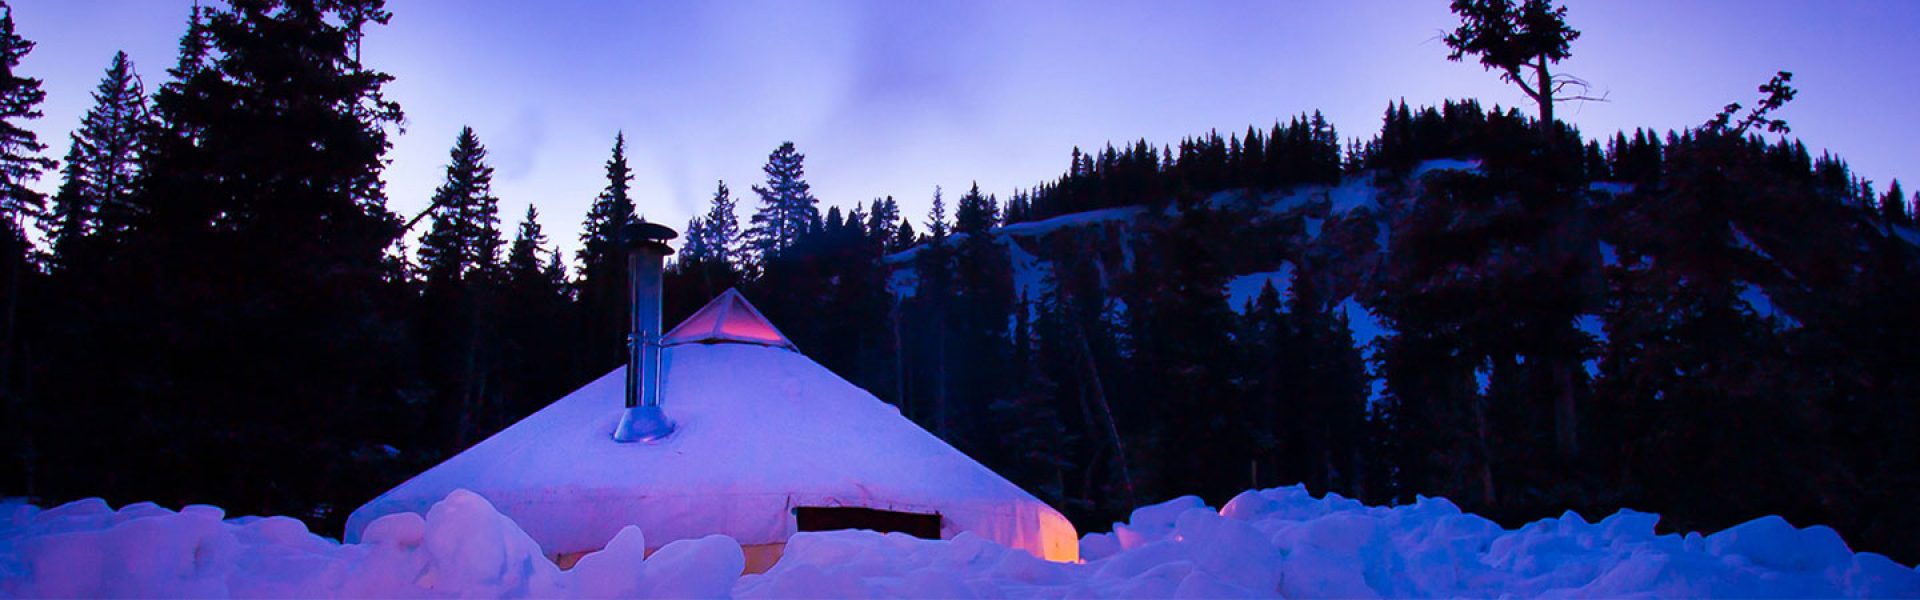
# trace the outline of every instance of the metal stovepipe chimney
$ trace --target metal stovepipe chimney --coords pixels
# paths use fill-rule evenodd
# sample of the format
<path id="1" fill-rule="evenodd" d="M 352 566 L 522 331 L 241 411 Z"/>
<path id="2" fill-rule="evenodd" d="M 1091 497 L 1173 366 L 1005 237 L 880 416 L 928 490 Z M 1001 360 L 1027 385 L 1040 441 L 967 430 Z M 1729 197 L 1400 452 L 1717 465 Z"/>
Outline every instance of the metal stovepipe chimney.
<path id="1" fill-rule="evenodd" d="M 662 386 L 665 375 L 662 362 L 662 286 L 664 259 L 674 251 L 663 242 L 678 237 L 672 229 L 642 220 L 628 225 L 622 232 L 622 240 L 627 252 L 630 320 L 625 388 L 625 412 L 613 436 L 618 442 L 641 442 L 658 440 L 672 434 L 674 426 L 664 413 L 661 403 Z"/>

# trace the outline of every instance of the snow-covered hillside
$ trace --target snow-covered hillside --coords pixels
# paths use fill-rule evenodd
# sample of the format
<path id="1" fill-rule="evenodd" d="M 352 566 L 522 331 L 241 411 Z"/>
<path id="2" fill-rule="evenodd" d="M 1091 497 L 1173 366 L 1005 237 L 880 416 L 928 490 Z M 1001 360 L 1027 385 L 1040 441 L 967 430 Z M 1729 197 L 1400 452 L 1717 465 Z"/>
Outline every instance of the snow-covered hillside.
<path id="1" fill-rule="evenodd" d="M 0 597 L 249 597 L 834 598 L 1385 597 L 1891 597 L 1920 595 L 1920 572 L 1871 553 L 1853 553 L 1830 528 L 1796 529 L 1778 517 L 1763 518 L 1714 534 L 1655 535 L 1657 515 L 1625 511 L 1593 523 L 1571 513 L 1509 531 L 1438 498 L 1398 507 L 1370 507 L 1336 496 L 1313 498 L 1298 486 L 1245 492 L 1217 511 L 1192 496 L 1138 509 L 1112 532 L 1083 538 L 1081 564 L 1051 563 L 966 533 L 945 542 L 854 531 L 797 534 L 771 572 L 741 577 L 743 554 L 735 540 L 719 536 L 674 542 L 645 557 L 644 531 L 627 526 L 603 549 L 563 572 L 519 528 L 478 495 L 457 491 L 423 515 L 403 512 L 374 522 L 360 544 L 342 544 L 311 534 L 299 521 L 282 517 L 224 519 L 221 509 L 194 505 L 176 512 L 146 502 L 113 509 L 96 498 L 45 510 L 16 502 L 0 505 Z"/>
<path id="2" fill-rule="evenodd" d="M 1398 178 L 1372 171 L 1348 176 L 1335 185 L 1305 185 L 1263 192 L 1230 189 L 1207 196 L 1203 204 L 1239 222 L 1245 236 L 1221 242 L 1237 268 L 1221 290 L 1229 308 L 1241 313 L 1268 283 L 1286 298 L 1303 256 L 1314 256 L 1320 265 L 1308 275 L 1333 296 L 1326 299 L 1348 318 L 1357 346 L 1373 366 L 1374 340 L 1392 331 L 1361 299 L 1390 248 L 1392 221 L 1413 202 L 1411 191 L 1425 176 L 1452 171 L 1480 172 L 1481 160 L 1464 158 L 1425 160 Z M 1046 300 L 1060 263 L 1091 264 L 1116 308 L 1110 315 L 1124 315 L 1125 301 L 1110 284 L 1132 274 L 1144 222 L 1178 214 L 1173 206 L 1156 213 L 1143 206 L 1129 206 L 1075 213 L 999 227 L 991 232 L 995 242 L 1007 250 L 1015 293 L 1036 303 Z M 1736 224 L 1731 226 L 1736 246 L 1773 265 L 1780 281 L 1768 286 L 1741 280 L 1738 299 L 1753 315 L 1783 330 L 1802 326 L 1792 313 L 1794 305 L 1775 302 L 1778 285 L 1798 285 L 1792 270 Z M 924 245 L 884 258 L 891 269 L 890 288 L 897 297 L 912 297 L 917 291 L 916 257 Z M 1583 314 L 1574 325 L 1598 344 L 1607 342 L 1606 323 L 1600 314 Z M 1632 184 L 1596 181 L 1588 187 L 1597 202 L 1633 192 Z M 1600 266 L 1620 266 L 1619 249 L 1602 238 L 1594 249 Z M 1920 232 L 1897 224 L 1886 229 L 1888 235 L 1920 246 Z M 1598 376 L 1600 363 L 1590 357 L 1584 365 L 1590 376 Z M 1373 399 L 1384 397 L 1384 384 L 1375 373 Z M 949 243 L 959 245 L 967 234 L 956 234 Z"/>
<path id="3" fill-rule="evenodd" d="M 1329 300 L 1347 317 L 1357 346 L 1373 365 L 1373 341 L 1389 332 L 1384 322 L 1356 297 L 1383 257 L 1388 245 L 1391 214 L 1405 192 L 1384 189 L 1380 175 L 1370 172 L 1347 177 L 1336 185 L 1306 185 L 1263 192 L 1232 190 L 1217 192 L 1206 198 L 1204 204 L 1243 223 L 1245 239 L 1221 240 L 1231 251 L 1238 269 L 1223 287 L 1222 294 L 1231 309 L 1242 312 L 1268 283 L 1286 299 L 1298 266 L 1293 260 L 1311 253 L 1323 263 L 1314 275 L 1328 279 L 1320 283 L 1335 294 Z M 1171 205 L 1156 215 L 1146 207 L 1130 206 L 1075 213 L 999 227 L 992 231 L 993 240 L 1007 251 L 1015 294 L 1038 304 L 1052 291 L 1059 263 L 1091 264 L 1103 286 L 1113 293 L 1111 283 L 1131 274 L 1144 220 L 1178 215 Z M 883 259 L 891 269 L 889 289 L 902 299 L 916 295 L 919 280 L 915 259 L 926 246 L 919 246 Z M 1469 159 L 1437 159 L 1422 162 L 1404 176 L 1408 183 L 1444 171 L 1478 171 L 1481 162 Z M 1113 315 L 1124 315 L 1125 298 L 1109 296 Z M 1372 397 L 1377 400 L 1385 394 L 1384 380 L 1374 377 Z M 968 235 L 958 233 L 947 242 L 957 247 Z M 1624 188 L 1615 185 L 1597 191 L 1616 194 Z"/>

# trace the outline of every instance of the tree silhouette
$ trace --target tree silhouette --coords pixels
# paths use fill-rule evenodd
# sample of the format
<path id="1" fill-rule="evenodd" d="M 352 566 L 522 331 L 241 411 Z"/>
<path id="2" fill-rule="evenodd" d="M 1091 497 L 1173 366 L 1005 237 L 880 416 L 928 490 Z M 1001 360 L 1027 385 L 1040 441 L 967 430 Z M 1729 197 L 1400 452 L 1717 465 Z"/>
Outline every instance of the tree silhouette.
<path id="1" fill-rule="evenodd" d="M 1586 81 L 1565 74 L 1554 75 L 1550 66 L 1571 56 L 1570 46 L 1581 34 L 1566 24 L 1566 8 L 1553 6 L 1548 0 L 1522 0 L 1517 6 L 1513 0 L 1454 0 L 1450 8 L 1463 19 L 1461 25 L 1443 39 L 1450 49 L 1449 60 L 1461 61 L 1468 55 L 1475 55 L 1485 69 L 1500 71 L 1502 81 L 1514 84 L 1538 105 L 1541 136 L 1550 140 L 1555 128 L 1553 106 L 1556 101 L 1580 99 L 1599 100 L 1585 95 L 1560 96 L 1568 88 L 1588 88 Z"/>

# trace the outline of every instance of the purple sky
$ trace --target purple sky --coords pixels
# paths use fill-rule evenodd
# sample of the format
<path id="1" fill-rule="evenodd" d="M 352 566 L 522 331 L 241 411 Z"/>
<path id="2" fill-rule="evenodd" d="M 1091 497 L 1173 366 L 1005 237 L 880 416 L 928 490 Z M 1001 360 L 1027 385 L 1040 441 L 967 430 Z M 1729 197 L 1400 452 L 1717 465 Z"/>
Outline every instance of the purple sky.
<path id="1" fill-rule="evenodd" d="M 1531 111 L 1522 96 L 1473 64 L 1447 62 L 1439 36 L 1456 22 L 1443 0 L 1322 3 L 1288 2 L 825 1 L 632 2 L 456 0 L 396 0 L 392 25 L 373 31 L 365 48 L 368 63 L 399 78 L 389 89 L 409 115 L 387 171 L 392 208 L 407 215 L 420 210 L 438 183 L 458 128 L 471 124 L 489 149 L 508 232 L 530 202 L 538 206 L 549 235 L 571 252 L 589 203 L 604 183 L 601 169 L 616 130 L 626 131 L 641 212 L 678 228 L 704 207 L 718 178 L 728 181 L 747 211 L 767 153 L 791 139 L 807 157 L 808 178 L 822 203 L 844 206 L 891 194 L 920 222 L 936 185 L 956 196 L 973 181 L 1002 196 L 1062 173 L 1070 149 L 1143 138 L 1160 145 L 1217 127 L 1225 134 L 1319 108 L 1348 137 L 1373 135 L 1388 99 L 1404 98 L 1418 105 L 1467 96 Z M 1752 104 L 1757 86 L 1779 70 L 1793 70 L 1800 97 L 1780 114 L 1811 147 L 1839 153 L 1881 189 L 1896 176 L 1919 184 L 1920 2 L 1678 2 L 1570 1 L 1570 22 L 1585 34 L 1559 69 L 1589 79 L 1611 102 L 1566 105 L 1558 115 L 1593 136 L 1631 127 L 1679 128 L 1702 123 L 1729 100 Z M 190 0 L 13 0 L 19 32 L 40 44 L 20 69 L 47 82 L 46 118 L 31 125 L 60 157 L 113 51 L 128 50 L 151 88 L 166 79 Z"/>

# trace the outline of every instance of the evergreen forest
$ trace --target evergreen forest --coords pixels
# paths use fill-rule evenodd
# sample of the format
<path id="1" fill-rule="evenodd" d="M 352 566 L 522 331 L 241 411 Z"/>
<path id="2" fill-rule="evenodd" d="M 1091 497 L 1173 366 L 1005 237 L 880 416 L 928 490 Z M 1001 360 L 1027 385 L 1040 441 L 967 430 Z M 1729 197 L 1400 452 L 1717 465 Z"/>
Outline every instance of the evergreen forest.
<path id="1" fill-rule="evenodd" d="M 1854 548 L 1920 562 L 1920 246 L 1915 193 L 1859 178 L 1839 155 L 1809 150 L 1776 114 L 1796 93 L 1786 72 L 1692 128 L 1588 135 L 1551 115 L 1567 81 L 1548 71 L 1579 36 L 1547 1 L 1457 0 L 1451 59 L 1478 61 L 1540 102 L 1531 112 L 1465 99 L 1424 107 L 1384 98 L 1379 129 L 1346 138 L 1317 112 L 1277 106 L 1275 123 L 1066 151 L 1060 176 L 1005 195 L 933 188 L 928 214 L 905 214 L 895 198 L 815 198 L 802 147 L 771 147 L 760 182 L 716 182 L 707 210 L 683 225 L 665 285 L 669 327 L 727 288 L 738 288 L 806 354 L 1068 515 L 1082 531 L 1102 531 L 1138 506 L 1192 493 L 1217 506 L 1246 488 L 1292 484 L 1384 504 L 1440 495 L 1509 526 L 1571 510 L 1595 517 L 1623 507 L 1664 514 L 1663 531 L 1715 530 L 1766 514 L 1835 527 Z M 485 133 L 467 129 L 449 142 L 443 181 L 423 214 L 396 213 L 382 179 L 404 110 L 383 92 L 395 77 L 361 61 L 360 38 L 392 17 L 383 0 L 233 0 L 188 16 L 176 63 L 162 70 L 113 55 L 63 157 L 23 126 L 40 117 L 41 81 L 17 68 L 35 44 L 0 6 L 0 487 L 46 505 L 82 497 L 223 505 L 236 514 L 298 515 L 319 532 L 336 532 L 353 507 L 625 363 L 627 267 L 619 233 L 653 199 L 635 198 L 624 133 L 608 130 L 603 189 L 585 215 L 556 215 L 494 192 Z M 541 225 L 580 219 L 578 251 L 562 253 Z M 1229 289 L 1254 274 L 1272 274 L 1238 302 Z M 1515 21 L 1558 25 L 1518 36 Z"/>

